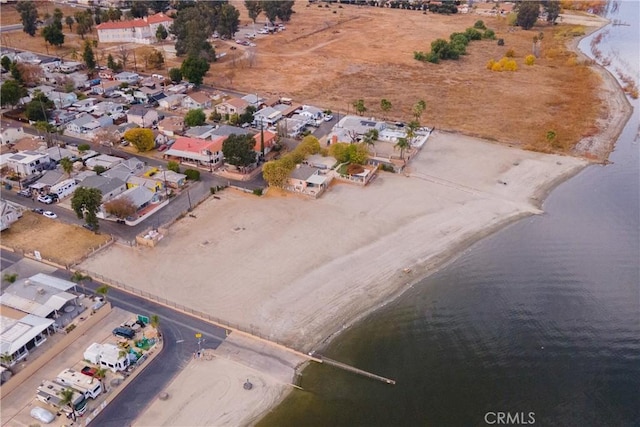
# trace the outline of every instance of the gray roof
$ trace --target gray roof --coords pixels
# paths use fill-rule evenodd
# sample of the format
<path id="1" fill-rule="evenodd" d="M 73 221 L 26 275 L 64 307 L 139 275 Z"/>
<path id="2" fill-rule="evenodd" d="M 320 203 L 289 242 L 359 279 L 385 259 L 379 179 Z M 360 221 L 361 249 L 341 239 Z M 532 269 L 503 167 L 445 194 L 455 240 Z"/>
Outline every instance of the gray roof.
<path id="1" fill-rule="evenodd" d="M 45 172 L 45 174 L 36 182 L 38 183 L 46 185 L 51 186 L 60 182 L 61 178 L 63 177 L 64 173 L 56 170 L 49 170 Z"/>
<path id="2" fill-rule="evenodd" d="M 127 197 L 138 207 L 142 206 L 148 203 L 152 200 L 154 196 L 154 192 L 145 187 L 141 186 L 137 186 L 129 189 L 119 195 L 117 198 Z"/>
<path id="3" fill-rule="evenodd" d="M 146 115 L 149 111 L 153 111 L 151 109 L 140 106 L 135 106 L 131 108 L 127 111 L 128 116 L 129 115 L 140 116 L 142 117 Z"/>
<path id="4" fill-rule="evenodd" d="M 318 169 L 302 164 L 291 172 L 290 177 L 294 179 L 305 180 L 305 181 L 311 176 L 317 173 Z"/>
<path id="5" fill-rule="evenodd" d="M 95 175 L 85 178 L 80 184 L 81 187 L 96 188 L 102 191 L 102 194 L 106 194 L 121 186 L 125 185 L 125 182 L 123 180 L 116 178 L 110 178 L 98 175 Z"/>
<path id="6" fill-rule="evenodd" d="M 79 117 L 69 123 L 70 124 L 74 124 L 78 126 L 82 126 L 87 124 L 95 120 L 94 117 L 88 114 Z"/>
<path id="7" fill-rule="evenodd" d="M 190 128 L 185 134 L 185 135 L 192 136 L 199 136 L 205 133 L 212 131 L 215 127 L 211 125 L 205 125 L 203 126 L 198 126 Z"/>
<path id="8" fill-rule="evenodd" d="M 221 136 L 228 136 L 232 134 L 241 135 L 246 135 L 252 133 L 246 129 L 238 127 L 226 125 L 222 125 L 215 129 L 212 133 L 212 135 Z"/>

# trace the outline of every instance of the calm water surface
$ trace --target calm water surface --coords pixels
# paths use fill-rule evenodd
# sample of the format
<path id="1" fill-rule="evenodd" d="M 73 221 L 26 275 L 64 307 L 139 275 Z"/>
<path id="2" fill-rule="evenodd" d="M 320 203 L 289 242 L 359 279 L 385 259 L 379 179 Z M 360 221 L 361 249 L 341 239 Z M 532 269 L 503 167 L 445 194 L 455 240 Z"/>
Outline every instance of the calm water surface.
<path id="1" fill-rule="evenodd" d="M 639 172 L 638 103 L 634 102 L 635 112 L 618 141 L 610 166 L 592 166 L 556 189 L 544 204 L 546 214 L 523 220 L 473 246 L 447 268 L 421 282 L 394 303 L 377 312 L 335 340 L 324 353 L 336 359 L 397 380 L 397 385 L 391 386 L 318 364 L 304 370 L 300 384 L 306 391 L 296 391 L 260 424 L 267 426 L 483 426 L 486 412 L 534 413 L 535 426 L 640 426 L 640 176 Z M 615 17 L 633 25 L 610 27 L 599 49 L 615 56 L 611 70 L 620 67 L 638 77 L 640 2 L 622 2 Z M 588 51 L 588 38 L 580 45 Z"/>

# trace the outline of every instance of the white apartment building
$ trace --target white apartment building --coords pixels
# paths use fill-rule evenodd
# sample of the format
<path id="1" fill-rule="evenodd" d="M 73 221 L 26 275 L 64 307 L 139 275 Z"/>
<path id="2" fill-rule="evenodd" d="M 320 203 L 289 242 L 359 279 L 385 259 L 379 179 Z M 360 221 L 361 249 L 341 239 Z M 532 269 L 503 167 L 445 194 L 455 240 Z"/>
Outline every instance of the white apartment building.
<path id="1" fill-rule="evenodd" d="M 156 40 L 156 32 L 159 25 L 163 25 L 167 31 L 173 22 L 173 19 L 161 13 L 146 17 L 123 21 L 112 21 L 99 24 L 96 28 L 98 33 L 99 42 L 104 43 L 128 43 L 153 44 Z"/>

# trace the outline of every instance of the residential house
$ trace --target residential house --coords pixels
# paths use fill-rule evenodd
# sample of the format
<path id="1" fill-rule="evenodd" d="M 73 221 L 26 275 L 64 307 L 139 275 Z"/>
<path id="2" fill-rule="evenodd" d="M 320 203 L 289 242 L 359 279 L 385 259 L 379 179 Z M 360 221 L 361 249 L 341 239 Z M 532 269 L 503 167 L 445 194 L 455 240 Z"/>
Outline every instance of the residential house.
<path id="1" fill-rule="evenodd" d="M 164 134 L 168 136 L 172 136 L 179 135 L 183 134 L 185 128 L 184 121 L 184 117 L 174 116 L 169 116 L 158 122 L 158 130 Z"/>
<path id="2" fill-rule="evenodd" d="M 96 98 L 85 98 L 87 99 L 79 100 L 77 101 L 72 104 L 72 106 L 76 111 L 83 112 L 91 112 L 93 111 L 96 104 L 98 103 Z"/>
<path id="3" fill-rule="evenodd" d="M 126 183 L 128 189 L 134 188 L 139 186 L 143 187 L 154 193 L 162 191 L 164 189 L 164 185 L 161 176 L 154 175 L 153 177 L 129 176 Z"/>
<path id="4" fill-rule="evenodd" d="M 112 118 L 109 116 L 104 115 L 104 116 L 95 117 L 89 114 L 85 114 L 70 122 L 66 126 L 66 131 L 78 134 L 88 134 L 89 137 L 102 127 L 112 124 L 113 122 Z"/>
<path id="5" fill-rule="evenodd" d="M 111 115 L 111 116 L 121 114 L 125 111 L 122 104 L 121 104 L 110 101 L 104 101 L 95 105 L 92 113 L 94 116 Z"/>
<path id="6" fill-rule="evenodd" d="M 53 146 L 42 151 L 48 154 L 51 161 L 57 164 L 59 163 L 61 159 L 66 157 L 72 160 L 76 159 L 76 154 L 72 151 L 66 148 L 58 146 Z"/>
<path id="7" fill-rule="evenodd" d="M 21 360 L 27 357 L 30 351 L 47 341 L 45 335 L 49 335 L 54 332 L 53 326 L 54 320 L 41 317 L 29 314 L 27 315 L 16 310 L 3 310 L 0 316 L 0 334 L 3 338 L 0 341 L 0 350 L 1 354 L 9 356 L 11 362 L 6 362 L 8 366 L 13 366 Z"/>
<path id="8" fill-rule="evenodd" d="M 186 175 L 169 170 L 163 170 L 161 176 L 164 182 L 165 187 L 180 188 L 184 186 L 186 182 Z"/>
<path id="9" fill-rule="evenodd" d="M 89 159 L 85 161 L 85 166 L 93 170 L 94 169 L 99 166 L 104 168 L 108 170 L 116 166 L 124 161 L 124 159 L 120 157 L 112 156 L 104 154 L 99 155 Z"/>
<path id="10" fill-rule="evenodd" d="M 116 198 L 114 199 L 118 199 L 126 197 L 131 200 L 134 205 L 138 211 L 146 207 L 151 203 L 155 201 L 159 201 L 160 195 L 153 191 L 143 186 L 136 186 L 128 189 Z"/>
<path id="11" fill-rule="evenodd" d="M 141 127 L 145 127 L 149 128 L 153 125 L 157 124 L 158 120 L 158 114 L 156 110 L 147 108 L 137 105 L 130 108 L 127 112 L 127 121 L 130 123 L 135 123 Z"/>
<path id="12" fill-rule="evenodd" d="M 206 93 L 202 92 L 193 92 L 186 95 L 182 100 L 181 104 L 183 108 L 190 109 L 206 109 L 211 108 L 212 104 L 212 100 Z"/>
<path id="13" fill-rule="evenodd" d="M 286 135 L 291 138 L 297 137 L 304 131 L 305 127 L 309 124 L 309 120 L 307 117 L 297 114 L 289 118 L 285 117 L 277 124 L 278 132 L 282 135 Z"/>
<path id="14" fill-rule="evenodd" d="M 101 43 L 128 43 L 151 44 L 156 42 L 156 33 L 158 26 L 163 25 L 167 30 L 172 25 L 173 19 L 161 13 L 145 17 L 130 20 L 105 22 L 96 26 L 98 34 L 98 38 Z"/>
<path id="15" fill-rule="evenodd" d="M 46 154 L 34 151 L 23 151 L 10 156 L 7 160 L 7 167 L 15 173 L 23 177 L 25 177 L 41 171 L 47 169 L 50 163 L 50 157 Z"/>
<path id="16" fill-rule="evenodd" d="M 159 147 L 163 145 L 168 143 L 170 140 L 168 136 L 164 134 L 157 130 L 153 130 L 154 139 L 155 147 Z"/>
<path id="17" fill-rule="evenodd" d="M 386 123 L 357 116 L 349 116 L 349 115 L 342 118 L 334 127 L 328 136 L 328 140 L 334 140 L 338 142 L 355 142 L 361 139 L 363 135 L 372 129 L 376 129 L 379 132 L 383 131 L 386 127 Z"/>
<path id="18" fill-rule="evenodd" d="M 329 176 L 321 175 L 319 169 L 307 165 L 301 164 L 296 167 L 291 173 L 287 182 L 286 188 L 290 191 L 307 195 L 314 197 L 318 197 L 328 186 L 330 180 Z"/>
<path id="19" fill-rule="evenodd" d="M 20 208 L 12 203 L 2 199 L 0 199 L 0 231 L 3 231 L 7 229 L 22 216 L 22 212 Z"/>
<path id="20" fill-rule="evenodd" d="M 0 144 L 7 144 L 12 143 L 21 138 L 25 137 L 26 135 L 22 126 L 18 127 L 14 126 L 9 126 L 1 130 L 0 135 Z"/>
<path id="21" fill-rule="evenodd" d="M 83 68 L 83 64 L 79 62 L 72 61 L 68 61 L 60 64 L 58 68 L 60 72 L 65 73 L 70 73 L 78 71 L 82 69 Z"/>
<path id="22" fill-rule="evenodd" d="M 102 80 L 100 84 L 93 87 L 92 89 L 92 93 L 99 95 L 105 96 L 109 96 L 115 92 L 120 86 L 122 82 L 115 80 Z"/>
<path id="23" fill-rule="evenodd" d="M 254 94 L 249 94 L 242 97 L 243 101 L 244 100 L 250 105 L 258 109 L 262 106 L 262 103 L 264 99 Z"/>
<path id="24" fill-rule="evenodd" d="M 66 173 L 56 170 L 47 170 L 37 181 L 29 185 L 29 189 L 36 192 L 40 194 L 47 194 L 51 188 L 53 186 L 64 180 Z"/>
<path id="25" fill-rule="evenodd" d="M 216 112 L 224 116 L 227 115 L 237 114 L 240 115 L 244 113 L 246 109 L 250 104 L 246 100 L 239 98 L 232 98 L 220 103 L 215 106 Z"/>
<path id="26" fill-rule="evenodd" d="M 275 125 L 282 116 L 282 112 L 272 107 L 266 107 L 254 113 L 254 118 L 253 125 L 256 127 L 261 127 L 259 126 L 267 127 Z"/>
<path id="27" fill-rule="evenodd" d="M 323 156 L 319 154 L 313 154 L 315 155 L 310 155 L 302 162 L 305 164 L 312 167 L 322 170 L 329 170 L 333 168 L 338 162 L 334 157 L 328 156 Z"/>
<path id="28" fill-rule="evenodd" d="M 218 167 L 222 165 L 223 159 L 222 148 L 222 144 L 226 137 L 217 137 L 212 140 L 208 140 L 185 137 L 179 137 L 169 150 L 164 153 L 164 158 L 174 159 L 186 163 L 198 165 L 207 166 L 211 169 Z"/>
<path id="29" fill-rule="evenodd" d="M 31 136 L 27 136 L 18 140 L 14 142 L 12 148 L 13 152 L 32 151 L 41 151 L 45 149 L 47 144 L 43 139 L 39 139 Z"/>
<path id="30" fill-rule="evenodd" d="M 133 157 L 126 160 L 117 165 L 102 173 L 102 177 L 103 176 L 110 178 L 117 178 L 122 180 L 126 182 L 130 176 L 134 175 L 138 175 L 143 172 L 145 164 L 137 158 Z"/>
<path id="31" fill-rule="evenodd" d="M 134 91 L 133 95 L 135 99 L 143 103 L 150 103 L 161 100 L 166 97 L 161 87 L 152 88 L 146 87 L 142 87 L 138 90 Z"/>
<path id="32" fill-rule="evenodd" d="M 103 203 L 122 193 L 126 190 L 126 183 L 118 178 L 110 178 L 97 175 L 87 176 L 78 186 L 88 188 L 96 188 L 102 192 L 102 201 Z"/>
<path id="33" fill-rule="evenodd" d="M 64 125 L 72 121 L 77 118 L 78 114 L 76 111 L 58 110 L 54 110 L 51 114 L 51 118 L 50 122 L 53 122 L 57 126 Z"/>
<path id="34" fill-rule="evenodd" d="M 124 71 L 115 75 L 114 76 L 115 80 L 121 83 L 134 84 L 136 84 L 140 78 L 139 74 L 132 72 Z"/>
<path id="35" fill-rule="evenodd" d="M 158 103 L 159 107 L 166 110 L 177 109 L 181 105 L 182 99 L 186 96 L 183 94 L 170 94 L 164 98 L 159 100 Z"/>
<path id="36" fill-rule="evenodd" d="M 303 105 L 301 109 L 299 111 L 298 109 L 298 114 L 307 117 L 312 120 L 316 121 L 322 119 L 324 116 L 323 110 L 319 108 L 307 105 Z"/>
<path id="37" fill-rule="evenodd" d="M 55 108 L 60 109 L 66 108 L 70 106 L 78 100 L 77 95 L 73 92 L 66 93 L 62 92 L 54 91 L 50 91 L 47 96 L 54 104 Z"/>
<path id="38" fill-rule="evenodd" d="M 277 141 L 277 134 L 268 130 L 264 130 L 259 132 L 253 136 L 254 140 L 255 140 L 254 151 L 260 155 L 267 155 L 272 149 L 275 145 Z M 264 146 L 264 153 L 262 153 L 262 149 Z"/>
<path id="39" fill-rule="evenodd" d="M 252 132 L 244 128 L 234 126 L 226 125 L 220 125 L 214 129 L 211 133 L 212 136 L 224 136 L 226 137 L 232 134 L 239 135 L 243 135 L 252 134 Z"/>
<path id="40" fill-rule="evenodd" d="M 193 127 L 189 129 L 185 132 L 185 136 L 195 138 L 202 139 L 206 139 L 212 136 L 215 130 L 215 126 L 209 125 L 199 126 Z"/>

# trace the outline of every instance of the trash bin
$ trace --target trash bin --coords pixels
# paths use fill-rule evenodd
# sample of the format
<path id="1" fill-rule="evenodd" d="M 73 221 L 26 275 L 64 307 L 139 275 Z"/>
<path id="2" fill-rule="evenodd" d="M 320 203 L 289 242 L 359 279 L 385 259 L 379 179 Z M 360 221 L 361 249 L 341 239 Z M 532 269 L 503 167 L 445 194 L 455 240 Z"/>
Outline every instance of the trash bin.
<path id="1" fill-rule="evenodd" d="M 5 190 L 10 190 L 12 189 L 12 185 L 8 183 L 6 183 L 5 186 Z"/>

